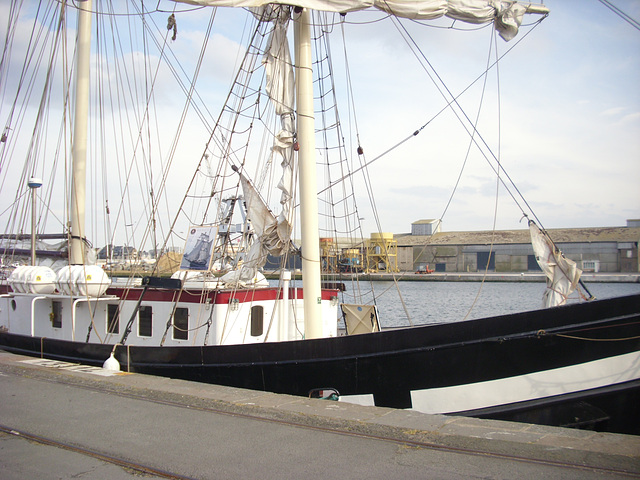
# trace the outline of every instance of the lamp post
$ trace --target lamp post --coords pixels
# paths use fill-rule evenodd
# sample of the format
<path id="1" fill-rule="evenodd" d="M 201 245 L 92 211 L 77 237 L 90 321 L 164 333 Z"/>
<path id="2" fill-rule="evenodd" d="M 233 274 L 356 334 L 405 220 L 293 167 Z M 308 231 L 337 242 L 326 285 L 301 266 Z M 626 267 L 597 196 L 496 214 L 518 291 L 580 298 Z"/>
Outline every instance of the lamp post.
<path id="1" fill-rule="evenodd" d="M 28 182 L 28 186 L 31 190 L 31 204 L 32 209 L 31 230 L 31 265 L 34 266 L 36 265 L 36 189 L 42 186 L 42 180 L 35 177 L 31 177 Z"/>

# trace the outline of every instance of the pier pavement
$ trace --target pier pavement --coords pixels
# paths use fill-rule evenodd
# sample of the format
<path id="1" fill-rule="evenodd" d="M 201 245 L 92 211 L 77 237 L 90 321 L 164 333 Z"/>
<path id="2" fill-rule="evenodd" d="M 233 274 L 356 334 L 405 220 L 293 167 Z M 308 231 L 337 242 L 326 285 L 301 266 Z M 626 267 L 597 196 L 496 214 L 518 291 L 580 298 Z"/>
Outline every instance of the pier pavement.
<path id="1" fill-rule="evenodd" d="M 17 355 L 0 350 L 0 477 L 4 479 L 109 478 L 113 480 L 137 478 L 181 478 L 227 479 L 338 478 L 347 479 L 434 478 L 451 479 L 474 478 L 560 478 L 567 479 L 640 478 L 640 437 L 459 417 L 421 414 L 415 411 L 363 406 L 219 386 L 145 375 L 108 372 L 97 368 Z"/>

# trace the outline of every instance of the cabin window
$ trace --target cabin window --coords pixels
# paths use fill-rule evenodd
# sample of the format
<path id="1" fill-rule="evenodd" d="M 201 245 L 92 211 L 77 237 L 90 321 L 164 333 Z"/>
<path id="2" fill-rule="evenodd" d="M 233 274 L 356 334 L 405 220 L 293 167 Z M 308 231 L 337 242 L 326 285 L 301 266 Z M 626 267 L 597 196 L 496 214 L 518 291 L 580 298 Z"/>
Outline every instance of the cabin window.
<path id="1" fill-rule="evenodd" d="M 138 337 L 152 337 L 152 306 L 140 306 L 138 313 Z"/>
<path id="2" fill-rule="evenodd" d="M 50 317 L 52 324 L 52 328 L 62 328 L 62 302 L 58 301 L 52 301 L 52 311 Z"/>
<path id="3" fill-rule="evenodd" d="M 119 306 L 116 304 L 107 304 L 107 334 L 119 334 Z"/>
<path id="4" fill-rule="evenodd" d="M 176 308 L 175 311 L 173 321 L 173 338 L 177 340 L 188 340 L 188 308 Z"/>
<path id="5" fill-rule="evenodd" d="M 262 306 L 253 306 L 251 309 L 251 336 L 261 336 L 263 333 L 263 328 L 264 320 L 263 322 L 264 314 L 264 310 Z"/>

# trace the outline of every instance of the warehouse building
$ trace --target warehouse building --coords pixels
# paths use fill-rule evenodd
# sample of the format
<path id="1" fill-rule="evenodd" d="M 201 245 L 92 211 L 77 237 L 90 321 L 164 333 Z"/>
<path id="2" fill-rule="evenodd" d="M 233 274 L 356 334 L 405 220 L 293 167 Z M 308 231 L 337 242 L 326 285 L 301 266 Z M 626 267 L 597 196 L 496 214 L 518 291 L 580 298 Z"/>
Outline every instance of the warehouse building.
<path id="1" fill-rule="evenodd" d="M 445 232 L 440 231 L 440 223 L 434 220 L 420 220 L 412 225 L 412 233 L 393 236 L 397 243 L 398 266 L 401 271 L 414 271 L 423 270 L 427 267 L 438 272 L 474 272 L 487 270 L 497 272 L 523 272 L 540 270 L 533 252 L 528 229 L 503 231 Z M 631 273 L 639 271 L 638 258 L 638 242 L 640 238 L 640 220 L 627 220 L 627 227 L 615 227 L 548 229 L 549 235 L 567 258 L 573 259 L 584 272 L 614 272 Z M 424 234 L 429 231 L 435 232 L 431 234 Z"/>

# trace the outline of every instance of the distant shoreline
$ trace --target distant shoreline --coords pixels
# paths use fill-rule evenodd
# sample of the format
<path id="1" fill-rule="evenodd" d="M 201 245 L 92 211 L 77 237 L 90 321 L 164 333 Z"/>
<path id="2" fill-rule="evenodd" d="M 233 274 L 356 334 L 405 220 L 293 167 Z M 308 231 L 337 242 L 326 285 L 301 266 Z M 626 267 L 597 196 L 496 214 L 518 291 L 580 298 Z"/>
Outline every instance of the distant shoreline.
<path id="1" fill-rule="evenodd" d="M 429 282 L 514 282 L 546 282 L 544 274 L 539 272 L 534 273 L 530 272 L 523 273 L 511 272 L 491 272 L 484 274 L 480 272 L 449 272 L 445 273 L 437 272 L 426 274 L 418 274 L 411 272 L 400 272 L 395 275 L 396 281 Z M 582 274 L 581 280 L 586 283 L 640 283 L 640 273 L 590 273 L 586 272 Z M 357 274 L 358 280 L 375 281 L 393 281 L 394 274 L 384 273 L 376 273 L 364 274 Z M 355 278 L 350 274 L 322 274 L 328 277 L 327 282 L 346 282 Z M 114 271 L 109 273 L 110 277 L 129 277 L 131 272 L 124 271 Z M 280 274 L 276 271 L 267 271 L 263 273 L 267 279 L 278 279 Z M 292 274 L 293 279 L 301 278 L 300 271 Z M 141 273 L 135 276 L 144 277 L 145 273 Z M 168 277 L 170 275 L 159 275 Z"/>
<path id="2" fill-rule="evenodd" d="M 491 282 L 546 282 L 545 274 L 539 272 L 533 273 L 529 272 L 525 273 L 507 272 L 502 273 L 490 272 L 485 274 L 480 272 L 456 272 L 421 274 L 416 274 L 412 272 L 396 273 L 395 279 L 399 281 L 448 282 L 478 282 L 482 281 Z M 583 273 L 581 279 L 586 283 L 640 283 L 640 273 Z M 394 274 L 385 273 L 371 273 L 369 274 L 358 274 L 358 280 L 383 281 L 393 281 Z M 342 282 L 351 280 L 353 277 L 349 274 L 335 274 L 329 276 L 332 281 Z M 278 279 L 278 272 L 265 272 L 265 276 L 270 279 Z M 298 278 L 300 273 L 296 273 L 294 277 Z"/>

